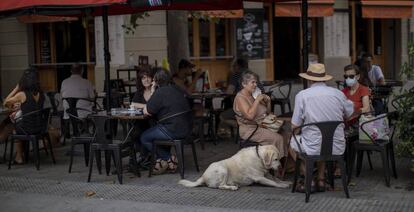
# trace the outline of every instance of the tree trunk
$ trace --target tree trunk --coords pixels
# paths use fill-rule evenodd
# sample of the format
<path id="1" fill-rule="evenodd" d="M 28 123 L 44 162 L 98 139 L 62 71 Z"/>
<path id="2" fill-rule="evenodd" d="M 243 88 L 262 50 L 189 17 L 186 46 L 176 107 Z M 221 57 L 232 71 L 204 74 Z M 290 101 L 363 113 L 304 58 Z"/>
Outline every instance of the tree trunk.
<path id="1" fill-rule="evenodd" d="M 170 69 L 173 74 L 178 70 L 178 64 L 181 59 L 189 59 L 189 50 L 188 27 L 188 11 L 167 11 L 167 28 L 168 50 L 168 60 L 170 64 Z"/>

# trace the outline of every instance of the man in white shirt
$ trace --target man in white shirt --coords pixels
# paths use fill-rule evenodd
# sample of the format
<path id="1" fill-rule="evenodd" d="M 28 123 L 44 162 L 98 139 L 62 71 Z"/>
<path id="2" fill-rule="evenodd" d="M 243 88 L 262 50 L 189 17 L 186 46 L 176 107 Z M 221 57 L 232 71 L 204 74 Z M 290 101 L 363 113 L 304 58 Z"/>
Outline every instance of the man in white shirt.
<path id="1" fill-rule="evenodd" d="M 80 98 L 89 99 L 92 101 L 80 100 L 78 101 L 76 107 L 85 109 L 91 111 L 93 106 L 93 102 L 95 95 L 94 89 L 90 81 L 86 79 L 82 78 L 82 68 L 78 63 L 72 66 L 71 73 L 73 74 L 68 78 L 63 81 L 61 87 L 61 94 L 62 98 Z M 69 119 L 69 117 L 66 113 L 66 110 L 70 107 L 66 101 L 63 101 L 63 107 L 65 112 L 64 119 Z M 81 118 L 85 118 L 89 114 L 87 111 L 79 110 L 77 115 Z"/>
<path id="2" fill-rule="evenodd" d="M 373 65 L 373 57 L 371 54 L 367 53 L 366 53 L 362 55 L 362 62 L 366 64 L 368 67 L 368 77 L 373 85 L 385 85 L 385 82 L 383 73 L 379 65 Z"/>
<path id="3" fill-rule="evenodd" d="M 319 63 L 315 64 L 310 64 L 310 65 L 306 73 L 300 73 L 299 75 L 304 79 L 308 80 L 309 88 L 301 91 L 295 96 L 295 105 L 291 123 L 292 123 L 292 129 L 294 129 L 301 125 L 311 123 L 329 121 L 342 121 L 352 115 L 353 111 L 353 103 L 347 99 L 345 95 L 340 90 L 326 86 L 325 81 L 331 80 L 333 76 L 326 74 L 324 65 Z M 319 155 L 321 150 L 322 136 L 316 126 L 303 128 L 300 136 L 297 135 L 300 147 L 300 149 L 308 155 Z M 335 130 L 332 154 L 335 155 L 339 155 L 343 154 L 346 146 L 344 132 L 344 124 L 342 124 Z M 323 162 L 318 162 L 318 182 L 324 180 L 324 173 L 325 167 Z M 290 143 L 291 147 L 297 152 L 299 152 L 299 148 L 295 140 L 293 138 Z M 302 164 L 302 170 L 304 170 L 304 166 Z"/>

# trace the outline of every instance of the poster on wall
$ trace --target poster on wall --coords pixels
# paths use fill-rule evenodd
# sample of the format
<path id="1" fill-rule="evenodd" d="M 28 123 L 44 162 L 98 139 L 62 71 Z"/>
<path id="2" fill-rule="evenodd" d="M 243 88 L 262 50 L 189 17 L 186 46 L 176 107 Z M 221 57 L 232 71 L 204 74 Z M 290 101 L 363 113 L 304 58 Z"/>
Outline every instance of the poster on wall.
<path id="1" fill-rule="evenodd" d="M 124 17 L 120 15 L 118 16 L 108 16 L 108 24 L 110 27 L 108 28 L 109 32 L 109 47 L 111 58 L 111 65 L 121 65 L 125 64 L 125 59 L 124 36 L 124 29 L 121 27 L 124 23 Z M 95 17 L 95 36 L 96 66 L 104 66 L 103 38 L 103 28 L 102 17 Z"/>
<path id="2" fill-rule="evenodd" d="M 264 59 L 264 38 L 263 33 L 264 9 L 245 9 L 243 18 L 237 20 L 236 25 L 236 35 L 237 55 L 239 58 L 254 59 Z"/>

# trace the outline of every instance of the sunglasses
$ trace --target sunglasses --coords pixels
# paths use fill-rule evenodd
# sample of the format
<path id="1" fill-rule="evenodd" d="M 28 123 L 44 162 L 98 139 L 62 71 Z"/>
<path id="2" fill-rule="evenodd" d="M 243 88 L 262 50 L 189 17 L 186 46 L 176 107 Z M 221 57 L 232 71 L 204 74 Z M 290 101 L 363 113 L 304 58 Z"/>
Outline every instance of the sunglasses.
<path id="1" fill-rule="evenodd" d="M 349 79 L 354 79 L 356 75 L 344 75 L 344 79 L 351 78 Z"/>

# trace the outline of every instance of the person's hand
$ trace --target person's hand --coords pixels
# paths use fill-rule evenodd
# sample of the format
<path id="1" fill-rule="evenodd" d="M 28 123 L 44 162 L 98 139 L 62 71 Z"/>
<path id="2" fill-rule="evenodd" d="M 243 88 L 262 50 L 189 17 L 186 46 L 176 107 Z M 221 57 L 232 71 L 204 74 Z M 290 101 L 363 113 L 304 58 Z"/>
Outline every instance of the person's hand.
<path id="1" fill-rule="evenodd" d="M 16 111 L 20 110 L 21 104 L 20 102 L 17 102 L 13 104 L 12 109 L 14 111 Z"/>
<path id="2" fill-rule="evenodd" d="M 270 97 L 265 94 L 261 94 L 255 99 L 258 100 L 261 104 L 266 105 L 267 105 L 268 102 L 270 102 Z"/>
<path id="3" fill-rule="evenodd" d="M 196 79 L 200 78 L 201 75 L 205 73 L 205 70 L 199 69 L 197 69 L 194 76 L 195 76 L 194 79 Z"/>
<path id="4" fill-rule="evenodd" d="M 152 82 L 151 89 L 150 88 L 151 95 L 154 93 L 157 87 L 157 86 L 155 82 Z"/>

